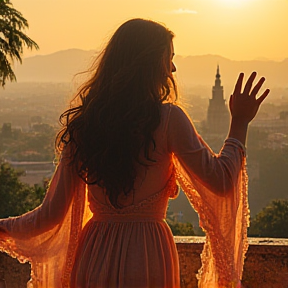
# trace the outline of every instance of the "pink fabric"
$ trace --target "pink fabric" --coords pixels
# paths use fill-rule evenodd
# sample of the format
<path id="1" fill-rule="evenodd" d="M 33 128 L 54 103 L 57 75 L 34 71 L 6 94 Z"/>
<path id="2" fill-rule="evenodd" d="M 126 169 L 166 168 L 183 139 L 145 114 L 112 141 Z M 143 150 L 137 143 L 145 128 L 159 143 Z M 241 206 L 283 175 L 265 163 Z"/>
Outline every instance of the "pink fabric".
<path id="1" fill-rule="evenodd" d="M 169 197 L 175 198 L 177 193 L 176 179 L 186 194 L 191 204 L 199 214 L 200 222 L 207 236 L 202 256 L 202 267 L 199 273 L 199 288 L 213 288 L 236 287 L 241 278 L 245 253 L 247 249 L 247 240 L 246 229 L 248 224 L 247 179 L 245 168 L 245 150 L 240 142 L 234 139 L 227 139 L 219 155 L 214 154 L 196 132 L 190 120 L 180 108 L 171 104 L 164 104 L 162 108 L 162 122 L 155 133 L 156 151 L 151 151 L 153 159 L 158 160 L 146 170 L 143 166 L 138 166 L 138 176 L 135 183 L 135 192 L 119 199 L 124 208 L 118 210 L 112 206 L 102 189 L 95 185 L 87 187 L 69 163 L 69 147 L 65 150 L 54 175 L 43 203 L 40 207 L 22 216 L 0 220 L 0 227 L 6 230 L 9 235 L 8 239 L 0 240 L 0 249 L 23 262 L 30 261 L 32 265 L 32 274 L 31 287 L 69 287 L 73 288 L 118 287 L 180 287 L 178 256 L 171 232 L 165 221 L 165 216 Z"/>
<path id="2" fill-rule="evenodd" d="M 241 287 L 240 280 L 242 276 L 245 254 L 248 248 L 247 233 L 247 228 L 249 224 L 249 214 L 247 194 L 247 188 L 248 180 L 246 169 L 245 149 L 241 143 L 235 139 L 227 139 L 218 156 L 214 154 L 207 145 L 200 137 L 189 120 L 179 108 L 173 107 L 170 117 L 168 135 L 172 135 L 172 140 L 169 141 L 171 149 L 174 153 L 174 163 L 177 171 L 176 175 L 179 183 L 191 204 L 199 215 L 200 225 L 206 233 L 206 241 L 203 251 L 201 255 L 202 265 L 198 275 L 199 280 L 198 285 L 199 288 L 208 288 Z M 188 136 L 181 136 L 183 130 Z M 190 135 L 196 135 L 196 138 Z"/>

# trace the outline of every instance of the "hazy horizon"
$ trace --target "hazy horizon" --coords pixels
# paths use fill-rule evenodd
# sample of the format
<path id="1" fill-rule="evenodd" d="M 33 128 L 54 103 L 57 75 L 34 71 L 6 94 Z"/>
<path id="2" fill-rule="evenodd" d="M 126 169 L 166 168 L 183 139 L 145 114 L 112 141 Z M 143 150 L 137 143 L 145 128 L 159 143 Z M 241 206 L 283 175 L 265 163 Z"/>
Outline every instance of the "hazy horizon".
<path id="1" fill-rule="evenodd" d="M 288 59 L 288 55 L 282 59 L 274 59 L 266 57 L 261 57 L 261 56 L 253 58 L 254 59 L 233 59 L 228 57 L 224 55 L 215 54 L 211 53 L 208 53 L 204 54 L 193 54 L 183 55 L 177 54 L 176 56 L 182 57 L 184 58 L 189 57 L 208 56 L 213 56 L 220 57 L 233 61 L 265 61 L 270 61 L 281 62 L 287 59 Z M 64 49 L 52 51 L 53 52 L 43 53 L 44 54 L 40 53 L 42 51 L 36 51 L 35 54 L 28 55 L 23 57 L 23 59 L 26 59 L 39 56 L 46 56 L 54 54 L 71 50 L 81 50 L 81 51 L 97 53 L 97 50 L 95 49 L 85 49 L 73 47 L 65 49 Z"/>
<path id="2" fill-rule="evenodd" d="M 12 0 L 14 7 L 22 13 L 29 23 L 29 30 L 26 31 L 29 36 L 39 44 L 41 50 L 32 52 L 25 50 L 24 57 L 36 55 L 47 55 L 60 51 L 74 48 L 84 50 L 101 50 L 112 34 L 122 23 L 132 18 L 142 18 L 151 19 L 162 23 L 174 32 L 176 36 L 174 40 L 175 54 L 184 56 L 191 55 L 220 55 L 236 61 L 246 61 L 265 58 L 275 61 L 280 61 L 288 57 L 288 39 L 286 32 L 288 25 L 288 0 L 282 0 L 157 0 L 124 0 L 120 2 L 116 0 L 97 1 L 93 0 L 63 0 L 59 1 L 53 0 Z"/>

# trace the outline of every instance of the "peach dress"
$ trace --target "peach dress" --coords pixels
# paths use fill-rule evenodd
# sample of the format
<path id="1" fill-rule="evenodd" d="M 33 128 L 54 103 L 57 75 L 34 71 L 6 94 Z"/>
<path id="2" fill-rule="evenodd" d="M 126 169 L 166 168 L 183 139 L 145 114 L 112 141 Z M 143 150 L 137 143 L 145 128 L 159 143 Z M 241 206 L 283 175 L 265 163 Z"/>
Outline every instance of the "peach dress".
<path id="1" fill-rule="evenodd" d="M 69 162 L 69 145 L 64 151 L 60 162 L 52 179 L 43 204 L 34 210 L 21 216 L 0 220 L 0 228 L 7 230 L 7 238 L 0 240 L 0 250 L 5 251 L 22 262 L 30 261 L 32 265 L 31 279 L 27 287 L 56 288 L 61 287 L 80 288 L 115 287 L 126 288 L 133 287 L 146 288 L 151 287 L 180 288 L 178 255 L 171 231 L 164 219 L 169 199 L 177 196 L 177 184 L 181 186 L 193 207 L 199 214 L 200 224 L 206 232 L 206 242 L 201 256 L 202 266 L 198 274 L 198 287 L 206 288 L 240 287 L 245 253 L 247 249 L 247 228 L 249 214 L 247 200 L 247 177 L 245 167 L 245 148 L 237 139 L 227 138 L 219 154 L 214 154 L 197 133 L 190 120 L 180 107 L 172 104 L 163 104 L 161 109 L 161 123 L 155 132 L 156 151 L 150 151 L 156 162 L 147 169 L 141 166 L 138 167 L 134 190 L 128 197 L 120 196 L 119 203 L 124 207 L 118 210 L 111 205 L 103 190 L 96 185 L 87 185 L 78 177 L 76 172 Z"/>

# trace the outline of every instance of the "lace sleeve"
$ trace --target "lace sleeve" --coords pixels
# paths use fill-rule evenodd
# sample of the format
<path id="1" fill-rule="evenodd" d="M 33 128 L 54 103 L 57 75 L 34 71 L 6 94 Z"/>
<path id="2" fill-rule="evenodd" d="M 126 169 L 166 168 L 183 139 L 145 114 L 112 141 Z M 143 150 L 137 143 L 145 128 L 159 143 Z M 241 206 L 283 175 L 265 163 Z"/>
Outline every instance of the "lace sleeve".
<path id="1" fill-rule="evenodd" d="M 79 236 L 85 224 L 91 216 L 87 199 L 87 191 L 85 182 L 78 176 L 74 168 L 70 164 L 69 155 L 66 150 L 56 170 L 49 187 L 42 205 L 30 212 L 18 217 L 14 217 L 0 220 L 0 227 L 6 231 L 8 236 L 0 240 L 0 251 L 6 252 L 11 256 L 16 258 L 21 262 L 29 261 L 31 264 L 31 280 L 28 287 L 48 288 L 53 287 L 69 287 L 69 280 Z"/>
<path id="2" fill-rule="evenodd" d="M 177 179 L 191 204 L 199 215 L 200 225 L 206 233 L 206 242 L 201 256 L 202 264 L 198 276 L 200 288 L 211 287 L 215 288 L 232 287 L 240 287 L 245 254 L 248 248 L 247 239 L 247 228 L 249 221 L 249 213 L 247 197 L 247 178 L 244 146 L 237 139 L 227 138 L 219 154 L 215 154 L 201 138 L 197 133 L 190 120 L 180 108 L 173 106 L 168 131 L 168 139 L 170 150 L 173 154 L 173 159 L 176 170 Z"/>
<path id="3" fill-rule="evenodd" d="M 59 164 L 56 169 L 43 202 L 39 207 L 23 215 L 0 220 L 0 227 L 5 229 L 10 236 L 14 238 L 30 238 L 46 232 L 50 230 L 62 221 L 66 214 L 73 198 L 73 187 L 81 185 L 80 181 L 82 181 L 77 174 L 74 167 L 70 164 L 70 160 L 66 152 L 62 156 Z"/>
<path id="4" fill-rule="evenodd" d="M 213 192 L 222 196 L 234 189 L 234 179 L 238 177 L 238 173 L 242 165 L 243 158 L 245 155 L 245 148 L 238 140 L 230 138 L 227 139 L 219 154 L 215 154 L 204 141 L 197 132 L 188 116 L 177 106 L 172 106 L 171 116 L 169 121 L 168 132 L 169 151 L 174 153 L 178 160 L 188 173 L 192 175 L 194 179 L 196 176 L 199 181 Z"/>

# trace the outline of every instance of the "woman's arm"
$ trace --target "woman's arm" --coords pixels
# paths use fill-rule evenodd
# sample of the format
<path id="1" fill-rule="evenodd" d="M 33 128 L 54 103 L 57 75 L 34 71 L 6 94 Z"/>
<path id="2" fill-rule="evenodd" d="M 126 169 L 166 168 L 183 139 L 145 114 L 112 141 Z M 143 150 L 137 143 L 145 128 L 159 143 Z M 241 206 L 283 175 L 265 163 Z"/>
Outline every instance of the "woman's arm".
<path id="1" fill-rule="evenodd" d="M 23 237 L 28 238 L 35 236 L 50 230 L 51 229 L 62 222 L 67 212 L 76 189 L 83 189 L 83 194 L 85 191 L 85 182 L 78 176 L 74 165 L 71 164 L 69 153 L 66 149 L 62 155 L 60 162 L 53 176 L 42 205 L 31 211 L 23 215 L 0 220 L 0 238 L 5 236 L 5 232 L 14 238 L 19 238 Z"/>
<path id="2" fill-rule="evenodd" d="M 233 189 L 233 181 L 239 171 L 242 164 L 243 156 L 245 148 L 243 146 L 238 140 L 227 139 L 218 155 L 213 152 L 200 136 L 197 132 L 188 116 L 184 112 L 182 109 L 176 106 L 172 106 L 169 122 L 168 131 L 168 145 L 170 152 L 174 154 L 191 179 L 194 179 L 201 183 L 211 191 L 219 195 L 223 194 L 224 195 L 232 189 Z"/>
<path id="3" fill-rule="evenodd" d="M 233 93 L 230 99 L 230 109 L 232 118 L 228 138 L 225 142 L 219 154 L 213 153 L 197 132 L 188 116 L 178 106 L 172 106 L 168 128 L 168 146 L 171 153 L 172 151 L 181 164 L 192 178 L 196 178 L 205 186 L 215 193 L 224 195 L 233 189 L 236 180 L 243 163 L 243 158 L 245 154 L 244 143 L 245 145 L 248 124 L 255 116 L 261 103 L 269 93 L 268 89 L 256 100 L 256 96 L 264 81 L 262 77 L 252 90 L 253 81 L 257 73 L 252 73 L 245 86 L 243 93 L 241 93 L 243 74 L 240 74 Z"/>

